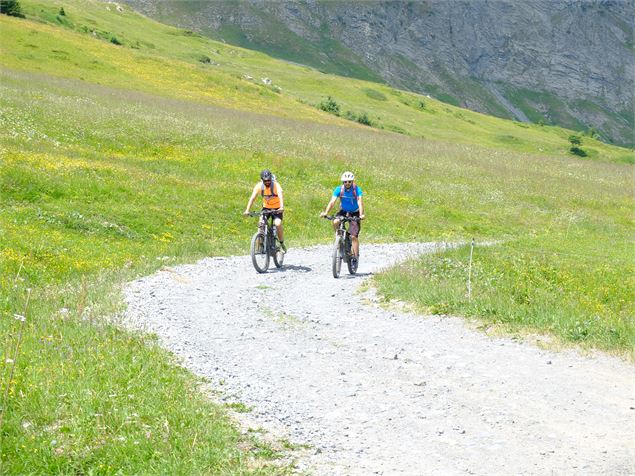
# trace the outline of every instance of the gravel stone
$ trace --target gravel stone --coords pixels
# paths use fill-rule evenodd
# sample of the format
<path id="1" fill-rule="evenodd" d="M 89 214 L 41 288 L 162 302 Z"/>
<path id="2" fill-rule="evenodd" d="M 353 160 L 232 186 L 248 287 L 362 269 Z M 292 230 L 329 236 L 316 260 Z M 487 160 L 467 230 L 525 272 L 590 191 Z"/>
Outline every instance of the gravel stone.
<path id="1" fill-rule="evenodd" d="M 157 334 L 163 346 L 181 358 L 184 366 L 209 380 L 229 401 L 240 401 L 253 410 L 242 417 L 278 437 L 313 448 L 303 453 L 296 470 L 315 475 L 581 474 L 633 474 L 635 470 L 635 368 L 619 359 L 600 354 L 588 358 L 574 351 L 552 352 L 506 338 L 494 338 L 474 330 L 456 317 L 423 316 L 379 307 L 373 289 L 359 293 L 359 287 L 371 273 L 413 255 L 428 252 L 447 245 L 429 243 L 372 245 L 363 244 L 358 276 L 345 274 L 337 281 L 330 273 L 330 246 L 288 250 L 284 268 L 258 275 L 247 256 L 206 258 L 194 264 L 168 268 L 128 284 L 124 291 L 127 303 L 126 325 Z"/>

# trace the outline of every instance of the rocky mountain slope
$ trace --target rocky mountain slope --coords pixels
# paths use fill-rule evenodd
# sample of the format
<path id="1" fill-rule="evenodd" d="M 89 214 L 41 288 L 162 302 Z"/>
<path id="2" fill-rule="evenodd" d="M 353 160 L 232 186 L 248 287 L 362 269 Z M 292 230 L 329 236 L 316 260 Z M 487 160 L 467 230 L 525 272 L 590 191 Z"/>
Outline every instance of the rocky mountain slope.
<path id="1" fill-rule="evenodd" d="M 559 125 L 579 130 L 595 129 L 604 140 L 633 146 L 633 96 L 635 72 L 635 51 L 633 45 L 633 19 L 635 15 L 635 0 L 534 0 L 522 2 L 512 0 L 440 1 L 272 1 L 266 0 L 177 2 L 157 0 L 126 0 L 136 9 L 156 19 L 295 62 L 311 65 L 323 71 L 382 81 L 398 87 L 426 93 L 448 102 L 502 117 Z"/>

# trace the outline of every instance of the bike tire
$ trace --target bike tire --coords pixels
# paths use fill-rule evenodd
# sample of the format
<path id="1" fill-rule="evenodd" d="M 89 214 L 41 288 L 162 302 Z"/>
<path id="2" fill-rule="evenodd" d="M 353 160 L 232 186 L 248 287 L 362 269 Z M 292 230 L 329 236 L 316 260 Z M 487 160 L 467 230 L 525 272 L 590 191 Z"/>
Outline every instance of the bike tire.
<path id="1" fill-rule="evenodd" d="M 277 268 L 281 268 L 283 265 L 284 261 L 285 253 L 276 246 L 275 245 L 273 251 L 272 255 L 274 263 L 276 267 Z M 274 243 L 278 244 L 278 241 L 274 239 Z"/>
<path id="2" fill-rule="evenodd" d="M 332 271 L 334 278 L 338 279 L 341 271 L 341 265 L 343 257 L 342 254 L 343 248 L 340 235 L 338 235 L 335 239 L 332 256 Z"/>
<path id="3" fill-rule="evenodd" d="M 353 261 L 352 257 L 347 261 L 347 265 L 349 273 L 349 274 L 353 275 L 357 273 L 356 272 L 358 268 L 358 261 L 357 263 L 353 263 Z"/>
<path id="4" fill-rule="evenodd" d="M 266 236 L 260 232 L 256 232 L 253 236 L 251 242 L 251 252 L 252 264 L 258 273 L 264 273 L 268 270 L 270 257 L 269 255 Z"/>

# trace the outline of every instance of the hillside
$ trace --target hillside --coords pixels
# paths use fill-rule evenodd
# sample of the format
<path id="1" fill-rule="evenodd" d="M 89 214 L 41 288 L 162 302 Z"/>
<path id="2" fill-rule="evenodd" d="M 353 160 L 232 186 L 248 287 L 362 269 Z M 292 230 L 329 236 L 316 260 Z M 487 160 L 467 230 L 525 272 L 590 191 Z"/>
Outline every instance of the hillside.
<path id="1" fill-rule="evenodd" d="M 635 71 L 635 51 L 633 47 L 633 25 L 626 19 L 635 17 L 635 2 L 606 0 L 555 2 L 548 0 L 486 2 L 426 1 L 409 2 L 355 1 L 292 1 L 270 2 L 255 0 L 236 2 L 168 2 L 160 0 L 126 0 L 132 5 L 154 18 L 234 44 L 258 50 L 293 62 L 306 64 L 331 73 L 386 82 L 393 86 L 426 94 L 477 111 L 527 122 L 554 124 L 578 130 L 596 129 L 604 140 L 633 146 L 633 98 Z"/>
<path id="2" fill-rule="evenodd" d="M 67 3 L 70 10 L 64 18 L 58 15 L 59 6 L 24 2 L 24 10 L 45 24 L 36 28 L 43 41 L 57 45 L 39 48 L 29 42 L 34 33 L 7 26 L 0 64 L 10 68 L 31 70 L 121 87 L 134 88 L 175 97 L 184 97 L 233 108 L 360 127 L 354 120 L 365 114 L 374 127 L 419 137 L 469 144 L 479 144 L 551 155 L 570 155 L 568 138 L 573 132 L 558 128 L 502 120 L 449 105 L 424 96 L 397 90 L 374 83 L 324 74 L 316 70 L 272 59 L 266 55 L 212 41 L 190 31 L 172 28 L 150 21 L 127 9 L 118 11 L 113 4 L 90 2 L 91 10 L 76 9 L 71 1 Z M 591 137 L 585 137 L 585 151 L 590 159 L 630 161 L 632 156 L 623 149 L 607 146 Z M 331 95 L 339 107 L 341 116 L 353 119 L 346 121 L 318 111 L 315 106 L 325 101 Z M 272 82 L 268 85 L 262 84 L 266 77 Z"/>
<path id="3" fill-rule="evenodd" d="M 362 242 L 468 241 L 496 243 L 478 250 L 474 264 L 475 293 L 468 302 L 464 290 L 465 247 L 413 261 L 376 279 L 382 296 L 406 299 L 429 311 L 467 315 L 510 332 L 546 332 L 557 342 L 632 357 L 635 332 L 632 309 L 633 253 L 632 151 L 580 136 L 586 158 L 570 153 L 569 129 L 505 121 L 375 83 L 325 74 L 155 22 L 112 3 L 75 0 L 56 3 L 23 0 L 24 19 L 0 16 L 0 312 L 0 332 L 3 336 L 1 448 L 2 474 L 283 474 L 276 445 L 262 443 L 255 430 L 242 436 L 228 420 L 225 407 L 210 402 L 202 389 L 219 390 L 223 382 L 201 382 L 180 367 L 152 335 L 137 334 L 119 325 L 123 309 L 122 286 L 133 279 L 203 257 L 246 254 L 255 223 L 240 216 L 260 169 L 270 166 L 286 189 L 286 230 L 289 247 L 329 243 L 332 231 L 318 215 L 343 169 L 354 169 L 365 192 L 368 214 Z M 330 95 L 340 107 L 339 116 L 319 108 Z M 237 401 L 225 406 L 245 411 Z M 366 114 L 372 126 L 358 122 Z"/>

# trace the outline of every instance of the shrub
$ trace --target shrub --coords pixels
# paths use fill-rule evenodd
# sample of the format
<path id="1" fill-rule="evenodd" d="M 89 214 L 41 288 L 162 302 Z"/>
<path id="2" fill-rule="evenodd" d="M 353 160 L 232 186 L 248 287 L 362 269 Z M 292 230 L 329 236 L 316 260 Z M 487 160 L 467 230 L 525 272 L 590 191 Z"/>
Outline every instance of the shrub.
<path id="1" fill-rule="evenodd" d="M 371 126 L 372 126 L 372 123 L 369 118 L 367 114 L 364 112 L 357 117 L 357 122 L 364 125 Z"/>
<path id="2" fill-rule="evenodd" d="M 118 40 L 116 36 L 112 36 L 110 39 L 110 42 L 113 44 L 118 45 L 122 45 L 122 43 Z"/>
<path id="3" fill-rule="evenodd" d="M 568 139 L 571 144 L 575 146 L 583 144 L 582 143 L 582 141 L 580 137 L 576 135 L 570 135 Z"/>
<path id="4" fill-rule="evenodd" d="M 0 0 L 0 13 L 5 15 L 17 17 L 21 18 L 25 18 L 25 16 L 22 12 L 20 4 L 18 0 Z"/>
<path id="5" fill-rule="evenodd" d="M 586 157 L 587 156 L 587 152 L 585 150 L 574 145 L 570 148 L 570 152 L 575 155 L 582 157 Z"/>
<path id="6" fill-rule="evenodd" d="M 58 14 L 60 16 L 66 16 L 65 11 L 63 7 L 61 7 Z"/>
<path id="7" fill-rule="evenodd" d="M 346 111 L 345 116 L 344 114 L 345 119 L 355 121 L 357 120 L 357 116 L 351 111 Z"/>
<path id="8" fill-rule="evenodd" d="M 327 99 L 318 104 L 318 108 L 326 112 L 339 116 L 340 112 L 340 107 L 338 103 L 330 96 L 328 96 Z"/>
<path id="9" fill-rule="evenodd" d="M 200 62 L 204 64 L 210 64 L 211 62 L 211 58 L 205 55 L 201 55 L 198 60 Z"/>

